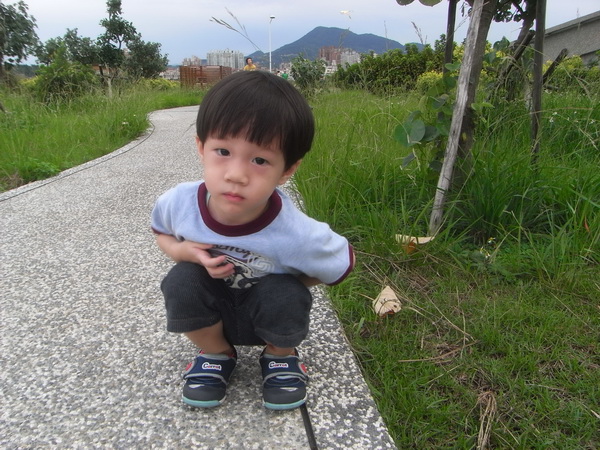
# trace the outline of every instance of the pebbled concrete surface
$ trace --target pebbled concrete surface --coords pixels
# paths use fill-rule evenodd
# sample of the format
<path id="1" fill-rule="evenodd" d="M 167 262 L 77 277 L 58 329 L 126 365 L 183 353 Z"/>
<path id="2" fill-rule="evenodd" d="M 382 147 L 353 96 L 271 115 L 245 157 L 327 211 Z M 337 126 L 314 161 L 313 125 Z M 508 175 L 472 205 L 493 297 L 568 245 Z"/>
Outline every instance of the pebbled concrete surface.
<path id="1" fill-rule="evenodd" d="M 227 402 L 217 409 L 201 410 L 187 407 L 180 401 L 182 372 L 195 353 L 193 347 L 184 337 L 166 333 L 162 296 L 158 285 L 172 263 L 158 251 L 149 227 L 149 214 L 157 196 L 179 182 L 203 177 L 194 144 L 195 106 L 154 112 L 150 117 L 153 125 L 146 135 L 109 155 L 67 171 L 58 176 L 0 194 L 0 448 L 100 448 L 301 449 L 310 448 L 300 411 L 272 412 L 261 407 L 259 358 L 260 347 L 238 347 L 240 358 L 229 388 Z M 368 449 L 395 448 L 374 403 L 328 299 L 317 288 L 310 335 L 300 349 L 310 375 L 308 410 L 319 448 Z"/>

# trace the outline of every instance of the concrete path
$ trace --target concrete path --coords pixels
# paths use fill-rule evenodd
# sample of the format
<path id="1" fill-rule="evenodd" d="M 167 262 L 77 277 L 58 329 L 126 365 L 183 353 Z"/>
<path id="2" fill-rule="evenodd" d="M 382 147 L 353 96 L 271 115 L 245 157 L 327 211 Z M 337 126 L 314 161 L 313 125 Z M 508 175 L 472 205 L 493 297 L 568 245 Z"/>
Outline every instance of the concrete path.
<path id="1" fill-rule="evenodd" d="M 149 214 L 158 195 L 179 182 L 199 179 L 202 175 L 194 144 L 194 125 L 197 106 L 158 111 L 151 115 L 152 127 L 146 135 L 110 155 L 75 168 L 49 180 L 34 183 L 0 195 L 0 449 L 35 448 L 301 449 L 308 448 L 378 449 L 394 447 L 327 298 L 316 289 L 311 333 L 300 349 L 311 375 L 307 414 L 302 411 L 274 412 L 262 408 L 260 370 L 258 364 L 259 347 L 239 347 L 240 359 L 230 385 L 227 401 L 219 409 L 203 410 L 187 407 L 180 400 L 183 368 L 194 357 L 194 349 L 186 339 L 166 332 L 160 281 L 172 264 L 156 247 L 149 226 Z"/>

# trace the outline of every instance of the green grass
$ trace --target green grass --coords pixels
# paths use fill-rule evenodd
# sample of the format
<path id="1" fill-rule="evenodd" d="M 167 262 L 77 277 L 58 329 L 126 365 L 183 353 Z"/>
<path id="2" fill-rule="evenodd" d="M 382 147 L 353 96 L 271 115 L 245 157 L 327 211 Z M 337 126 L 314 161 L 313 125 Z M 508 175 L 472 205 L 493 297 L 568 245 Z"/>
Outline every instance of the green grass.
<path id="1" fill-rule="evenodd" d="M 409 254 L 394 240 L 397 233 L 418 236 L 426 234 L 438 174 L 428 169 L 427 150 L 407 168 L 401 164 L 408 151 L 393 140 L 394 129 L 419 102 L 411 96 L 380 98 L 361 92 L 325 92 L 311 101 L 318 124 L 314 148 L 306 157 L 295 179 L 309 214 L 328 223 L 352 242 L 357 254 L 357 268 L 344 283 L 328 291 L 381 412 L 399 448 L 471 448 L 485 445 L 498 448 L 598 448 L 600 444 L 600 269 L 600 108 L 598 100 L 575 94 L 553 94 L 545 96 L 542 149 L 536 166 L 531 166 L 528 116 L 519 103 L 495 107 L 476 134 L 472 170 L 463 186 L 449 195 L 443 231 L 430 243 Z M 5 181 L 25 174 L 28 165 L 41 172 L 66 168 L 114 150 L 147 129 L 146 114 L 153 109 L 199 103 L 202 93 L 175 90 L 163 92 L 129 92 L 110 102 L 102 97 L 88 98 L 54 109 L 31 103 L 26 96 L 2 99 L 10 114 L 0 116 L 0 171 Z M 394 315 L 378 317 L 370 304 L 385 285 L 393 287 L 404 308 Z"/>
<path id="2" fill-rule="evenodd" d="M 330 290 L 330 295 L 387 424 L 399 448 L 471 448 L 485 442 L 497 448 L 597 448 L 600 443 L 600 344 L 600 269 L 600 178 L 598 174 L 600 138 L 598 101 L 573 95 L 553 96 L 545 102 L 545 137 L 536 167 L 530 163 L 528 116 L 521 105 L 497 106 L 475 138 L 473 170 L 462 189 L 450 195 L 444 231 L 416 252 L 408 255 L 394 240 L 395 233 L 422 236 L 426 233 L 437 176 L 428 170 L 426 160 L 403 169 L 400 162 L 408 152 L 392 139 L 394 127 L 416 106 L 412 99 L 379 98 L 360 92 L 331 92 L 313 100 L 319 133 L 314 147 L 295 178 L 309 212 L 349 238 L 357 250 L 357 268 L 348 281 Z M 378 317 L 370 304 L 385 285 L 391 286 L 402 300 L 403 310 L 392 316 Z"/>
<path id="3" fill-rule="evenodd" d="M 0 191 L 12 188 L 22 184 L 55 175 L 61 171 L 111 152 L 136 138 L 149 127 L 148 113 L 154 110 L 180 106 L 199 104 L 202 93 L 197 91 L 175 89 L 164 91 L 154 91 L 139 88 L 130 89 L 110 100 L 101 94 L 87 96 L 59 104 L 45 104 L 34 101 L 28 94 L 18 95 L 0 91 L 2 101 L 8 113 L 0 113 Z"/>

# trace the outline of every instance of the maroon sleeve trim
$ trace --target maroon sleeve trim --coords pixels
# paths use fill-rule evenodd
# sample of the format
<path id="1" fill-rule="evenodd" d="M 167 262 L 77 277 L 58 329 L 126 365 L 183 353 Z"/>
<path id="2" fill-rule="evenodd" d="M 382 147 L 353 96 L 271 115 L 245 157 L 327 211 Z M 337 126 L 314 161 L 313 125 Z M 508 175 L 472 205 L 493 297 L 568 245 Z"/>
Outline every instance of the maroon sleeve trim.
<path id="1" fill-rule="evenodd" d="M 333 286 L 339 284 L 351 273 L 354 268 L 355 262 L 355 258 L 353 249 L 352 245 L 349 245 L 348 247 L 350 263 L 349 266 L 342 276 L 337 280 L 332 283 L 327 283 L 328 286 Z"/>

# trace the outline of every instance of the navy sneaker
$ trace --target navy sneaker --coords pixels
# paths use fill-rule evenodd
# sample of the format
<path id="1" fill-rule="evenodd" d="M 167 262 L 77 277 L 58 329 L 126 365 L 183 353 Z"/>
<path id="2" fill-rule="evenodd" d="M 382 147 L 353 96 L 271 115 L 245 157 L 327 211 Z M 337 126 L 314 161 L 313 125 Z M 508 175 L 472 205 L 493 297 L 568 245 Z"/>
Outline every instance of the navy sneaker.
<path id="1" fill-rule="evenodd" d="M 207 408 L 219 406 L 225 399 L 227 385 L 236 365 L 237 359 L 237 355 L 235 349 L 233 354 L 229 356 L 224 354 L 206 354 L 201 351 L 194 361 L 190 362 L 187 367 L 183 377 L 186 381 L 184 386 L 182 399 L 184 403 L 194 407 Z"/>
<path id="2" fill-rule="evenodd" d="M 308 381 L 308 377 L 306 367 L 299 359 L 298 354 L 283 357 L 267 354 L 263 351 L 259 360 L 262 369 L 263 383 L 263 404 L 266 408 L 276 410 L 285 410 L 297 408 L 306 402 L 306 385 Z"/>

